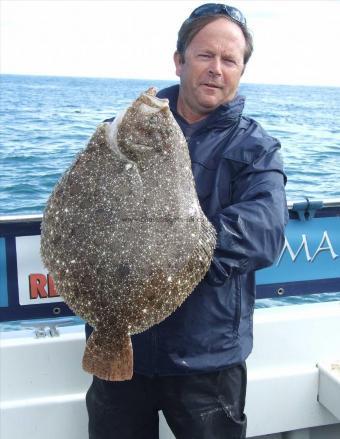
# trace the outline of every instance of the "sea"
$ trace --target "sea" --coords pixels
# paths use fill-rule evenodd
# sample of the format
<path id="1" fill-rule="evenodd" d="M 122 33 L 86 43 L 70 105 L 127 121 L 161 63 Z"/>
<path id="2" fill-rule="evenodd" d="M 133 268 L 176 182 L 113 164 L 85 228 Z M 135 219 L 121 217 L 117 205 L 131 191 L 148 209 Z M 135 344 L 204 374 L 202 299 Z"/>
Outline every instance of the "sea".
<path id="1" fill-rule="evenodd" d="M 0 75 L 0 216 L 14 215 L 41 214 L 47 199 L 57 181 L 72 162 L 77 153 L 85 147 L 90 136 L 101 121 L 116 114 L 130 103 L 144 90 L 153 85 L 159 89 L 172 85 L 176 81 L 129 79 L 94 78 L 11 75 Z M 340 88 L 332 87 L 256 84 L 241 84 L 239 93 L 246 96 L 245 114 L 257 120 L 273 136 L 280 140 L 282 147 L 281 151 L 288 180 L 286 189 L 288 200 L 299 201 L 307 197 L 311 200 L 321 200 L 329 198 L 340 198 Z M 315 301 L 314 297 L 303 299 Z M 327 295 L 323 295 L 323 300 L 328 300 Z M 280 303 L 285 304 L 285 298 Z"/>

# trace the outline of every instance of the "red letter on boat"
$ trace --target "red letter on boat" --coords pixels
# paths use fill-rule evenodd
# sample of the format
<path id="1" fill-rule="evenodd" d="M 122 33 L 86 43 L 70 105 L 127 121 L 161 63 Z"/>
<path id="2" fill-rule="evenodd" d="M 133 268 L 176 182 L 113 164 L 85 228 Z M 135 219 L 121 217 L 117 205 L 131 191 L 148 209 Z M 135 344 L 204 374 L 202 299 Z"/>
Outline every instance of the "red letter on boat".
<path id="1" fill-rule="evenodd" d="M 60 296 L 56 290 L 54 283 L 53 277 L 49 274 L 47 275 L 48 291 L 48 297 L 58 297 Z"/>
<path id="2" fill-rule="evenodd" d="M 37 299 L 38 297 L 43 298 L 47 298 L 48 296 L 47 291 L 46 293 L 45 287 L 47 283 L 46 276 L 42 274 L 30 274 L 29 277 L 29 282 L 30 298 L 33 299 Z"/>

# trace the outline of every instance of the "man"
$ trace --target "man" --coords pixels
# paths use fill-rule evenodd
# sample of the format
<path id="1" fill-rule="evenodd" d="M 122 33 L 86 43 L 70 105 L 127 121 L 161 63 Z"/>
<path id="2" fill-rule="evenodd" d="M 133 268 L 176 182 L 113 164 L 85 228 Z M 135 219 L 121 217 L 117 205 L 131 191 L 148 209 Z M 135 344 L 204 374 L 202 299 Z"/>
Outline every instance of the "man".
<path id="1" fill-rule="evenodd" d="M 238 9 L 220 4 L 206 4 L 196 9 L 181 26 L 174 61 L 181 84 L 161 91 L 159 97 L 168 98 L 172 112 L 187 138 L 198 195 L 203 210 L 217 231 L 217 245 L 209 272 L 200 284 L 179 309 L 160 324 L 132 337 L 134 356 L 134 375 L 132 381 L 106 382 L 95 377 L 87 395 L 90 439 L 158 439 L 158 411 L 162 410 L 171 429 L 177 439 L 217 439 L 244 438 L 246 431 L 246 417 L 244 413 L 246 386 L 246 370 L 245 361 L 252 348 L 252 320 L 255 296 L 254 272 L 273 263 L 282 245 L 287 214 L 284 187 L 285 178 L 278 152 L 279 142 L 271 137 L 253 120 L 242 115 L 244 98 L 237 94 L 239 82 L 252 51 L 252 40 L 246 26 L 246 20 Z"/>

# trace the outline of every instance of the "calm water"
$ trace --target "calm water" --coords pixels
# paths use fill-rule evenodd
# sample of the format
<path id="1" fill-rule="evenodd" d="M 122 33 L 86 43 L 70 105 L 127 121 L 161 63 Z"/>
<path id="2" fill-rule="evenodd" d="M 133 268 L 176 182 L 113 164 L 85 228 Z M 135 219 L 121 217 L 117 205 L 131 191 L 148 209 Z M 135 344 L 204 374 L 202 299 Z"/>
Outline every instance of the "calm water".
<path id="1" fill-rule="evenodd" d="M 61 175 L 70 164 L 77 152 L 83 148 L 98 123 L 122 110 L 142 91 L 152 85 L 160 88 L 173 84 L 169 81 L 49 77 L 0 75 L 1 96 L 0 103 L 0 215 L 40 214 L 53 187 Z M 287 193 L 288 199 L 300 199 L 305 196 L 316 199 L 340 197 L 340 88 L 248 84 L 241 86 L 240 92 L 247 97 L 245 113 L 258 120 L 270 134 L 280 139 L 286 172 L 288 176 Z M 291 298 L 287 299 L 259 301 L 258 306 L 282 305 L 293 302 Z M 294 303 L 320 300 L 316 295 L 297 299 Z M 339 295 L 323 294 L 322 300 L 339 300 Z"/>
<path id="2" fill-rule="evenodd" d="M 166 81 L 72 78 L 1 75 L 0 142 L 0 168 L 1 172 L 0 215 L 26 214 L 41 213 L 53 186 L 71 162 L 76 153 L 83 148 L 98 123 L 120 111 L 142 91 L 151 85 L 161 88 L 172 84 Z M 240 91 L 247 97 L 245 113 L 257 119 L 270 134 L 280 139 L 288 178 L 287 191 L 288 199 L 299 199 L 306 195 L 315 199 L 340 197 L 340 88 L 263 85 L 243 85 Z"/>

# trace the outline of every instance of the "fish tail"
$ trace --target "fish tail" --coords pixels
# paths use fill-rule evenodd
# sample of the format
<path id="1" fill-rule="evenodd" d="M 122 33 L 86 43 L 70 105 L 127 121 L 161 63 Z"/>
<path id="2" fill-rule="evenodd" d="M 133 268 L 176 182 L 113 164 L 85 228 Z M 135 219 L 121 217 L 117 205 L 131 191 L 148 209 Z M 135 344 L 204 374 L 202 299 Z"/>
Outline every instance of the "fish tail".
<path id="1" fill-rule="evenodd" d="M 82 364 L 85 371 L 94 375 L 101 379 L 111 381 L 118 381 L 131 380 L 133 373 L 133 353 L 130 335 L 126 334 L 120 337 L 109 338 L 101 331 L 94 330 L 87 342 L 83 358 Z"/>

